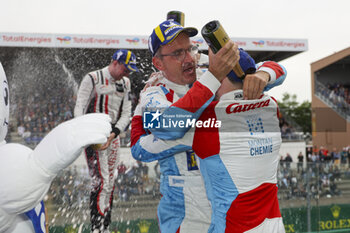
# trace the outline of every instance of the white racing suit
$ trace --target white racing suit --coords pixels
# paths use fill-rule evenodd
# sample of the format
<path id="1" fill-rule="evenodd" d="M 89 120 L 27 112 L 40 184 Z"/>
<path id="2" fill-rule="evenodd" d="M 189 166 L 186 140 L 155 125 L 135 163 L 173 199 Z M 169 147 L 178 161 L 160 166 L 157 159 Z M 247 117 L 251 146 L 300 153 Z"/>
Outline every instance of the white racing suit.
<path id="1" fill-rule="evenodd" d="M 159 160 L 161 175 L 161 194 L 163 195 L 158 207 L 158 218 L 160 231 L 164 233 L 171 233 L 180 232 L 184 233 L 213 232 L 214 228 L 210 223 L 211 207 L 206 197 L 202 180 L 197 169 L 201 165 L 189 146 L 181 145 L 175 145 L 170 141 L 165 142 L 159 139 L 168 139 L 181 138 L 186 130 L 170 129 L 166 127 L 143 129 L 149 126 L 149 121 L 146 115 L 150 112 L 156 112 L 155 108 L 162 109 L 163 115 L 186 116 L 197 119 L 203 110 L 212 100 L 214 94 L 220 84 L 213 81 L 214 77 L 207 71 L 201 78 L 180 101 L 176 101 L 187 92 L 188 87 L 175 84 L 164 78 L 159 81 L 158 87 L 152 87 L 147 89 L 141 96 L 140 103 L 135 110 L 135 114 L 132 120 L 132 131 L 131 138 L 132 154 L 135 159 L 147 162 L 148 161 Z M 269 72 L 272 80 L 267 89 L 280 84 L 284 81 L 286 74 L 285 70 L 275 62 L 268 62 L 263 64 L 258 68 Z M 145 136 L 151 131 L 151 135 Z M 167 155 L 175 155 L 170 157 Z"/>
<path id="2" fill-rule="evenodd" d="M 219 233 L 241 233 L 245 232 L 254 233 L 284 233 L 285 231 L 279 207 L 277 195 L 277 171 L 279 160 L 279 150 L 281 143 L 277 103 L 273 98 L 265 95 L 257 100 L 242 100 L 243 92 L 239 90 L 224 94 L 219 101 L 213 101 L 203 112 L 198 121 L 203 122 L 202 126 L 191 129 L 182 139 L 170 141 L 163 141 L 151 135 L 141 138 L 142 144 L 147 145 L 144 149 L 152 153 L 149 149 L 152 141 L 156 141 L 158 146 L 164 144 L 162 153 L 163 159 L 183 150 L 193 149 L 199 158 L 200 171 L 204 180 L 206 191 L 212 207 L 212 232 Z"/>
<path id="3" fill-rule="evenodd" d="M 190 90 L 188 86 L 178 85 L 164 78 L 159 81 L 159 86 L 155 87 L 150 87 L 143 93 L 141 93 L 140 102 L 142 104 L 137 106 L 132 122 L 132 153 L 135 159 L 140 160 L 145 162 L 159 159 L 160 170 L 161 174 L 161 181 L 160 191 L 162 195 L 157 212 L 160 230 L 162 233 L 189 232 L 207 232 L 210 226 L 211 207 L 206 195 L 203 181 L 199 171 L 196 157 L 192 150 L 183 151 L 172 157 L 161 159 L 161 153 L 164 148 L 156 146 L 152 148 L 152 152 L 159 155 L 159 157 L 142 155 L 138 152 L 143 149 L 141 144 L 137 140 L 141 134 L 144 134 L 142 119 L 142 112 L 152 111 L 153 108 L 158 108 L 170 114 L 180 114 L 182 109 L 174 105 L 178 100 L 188 92 L 186 96 L 191 98 L 182 97 L 184 105 L 188 107 L 190 112 L 198 117 L 203 110 L 213 99 L 215 93 L 220 84 L 210 72 L 206 72 L 202 77 L 200 81 L 196 82 Z M 164 137 L 175 137 L 182 132 L 177 131 L 154 129 L 149 129 L 152 133 L 161 135 Z M 189 105 L 185 103 L 195 101 Z M 200 89 L 204 91 L 195 92 Z M 140 107 L 144 105 L 144 110 Z"/>
<path id="4" fill-rule="evenodd" d="M 121 80 L 115 81 L 108 71 L 108 66 L 103 69 L 91 72 L 84 77 L 78 90 L 76 105 L 74 111 L 74 116 L 79 116 L 88 113 L 104 113 L 109 115 L 112 120 L 112 130 L 116 135 L 125 130 L 130 122 L 131 112 L 130 87 L 130 80 L 125 76 Z M 96 150 L 91 147 L 86 148 L 85 152 L 90 175 L 92 178 L 92 186 L 90 198 L 90 203 L 92 230 L 97 229 L 102 230 L 107 229 L 111 221 L 111 211 L 113 202 L 114 180 L 114 174 L 119 156 L 120 140 L 118 135 L 106 150 Z"/>
<path id="5" fill-rule="evenodd" d="M 220 233 L 228 232 L 233 233 L 249 232 L 253 233 L 281 233 L 285 232 L 279 207 L 277 195 L 277 171 L 279 160 L 279 149 L 282 141 L 280 133 L 277 102 L 271 97 L 265 95 L 257 100 L 242 100 L 243 91 L 233 91 L 223 95 L 218 102 L 214 102 L 204 111 L 199 120 L 204 121 L 221 121 L 220 127 L 214 128 L 198 127 L 183 138 L 183 143 L 190 145 L 200 158 L 201 170 L 204 179 L 207 193 L 213 209 L 212 219 L 215 226 L 215 232 Z"/>

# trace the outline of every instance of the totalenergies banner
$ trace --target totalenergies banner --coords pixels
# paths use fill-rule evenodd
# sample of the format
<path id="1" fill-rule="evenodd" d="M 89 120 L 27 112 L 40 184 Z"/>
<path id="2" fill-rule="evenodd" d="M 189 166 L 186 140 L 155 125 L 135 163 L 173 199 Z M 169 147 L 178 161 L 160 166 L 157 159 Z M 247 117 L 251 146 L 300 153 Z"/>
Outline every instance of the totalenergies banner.
<path id="1" fill-rule="evenodd" d="M 129 36 L 97 35 L 86 35 L 64 34 L 44 34 L 10 33 L 0 33 L 0 46 L 9 47 L 48 47 L 71 48 L 114 48 L 143 49 L 148 49 L 148 36 Z M 308 41 L 305 39 L 279 39 L 257 38 L 231 38 L 240 47 L 248 51 L 293 51 L 300 52 L 308 50 Z M 192 43 L 198 45 L 200 50 L 207 50 L 207 45 L 202 37 L 198 37 L 191 38 Z"/>

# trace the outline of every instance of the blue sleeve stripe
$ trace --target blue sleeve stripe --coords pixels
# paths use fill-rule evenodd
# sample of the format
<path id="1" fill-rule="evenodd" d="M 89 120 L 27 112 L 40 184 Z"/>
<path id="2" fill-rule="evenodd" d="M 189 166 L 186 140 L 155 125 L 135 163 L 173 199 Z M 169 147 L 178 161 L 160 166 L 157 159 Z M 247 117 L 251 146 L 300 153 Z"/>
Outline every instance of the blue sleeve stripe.
<path id="1" fill-rule="evenodd" d="M 175 154 L 178 153 L 191 149 L 191 147 L 186 145 L 178 145 L 156 153 L 152 153 L 144 149 L 140 143 L 139 139 L 136 144 L 131 148 L 131 152 L 134 159 L 144 162 L 151 162 L 157 160 L 166 158 Z M 156 141 L 155 143 L 154 147 L 155 145 L 156 147 Z"/>
<path id="2" fill-rule="evenodd" d="M 267 85 L 264 89 L 264 91 L 267 91 L 273 88 L 274 87 L 281 85 L 285 80 L 287 75 L 287 70 L 282 66 L 281 66 L 283 70 L 284 74 L 282 76 L 278 77 L 274 83 L 270 84 Z"/>

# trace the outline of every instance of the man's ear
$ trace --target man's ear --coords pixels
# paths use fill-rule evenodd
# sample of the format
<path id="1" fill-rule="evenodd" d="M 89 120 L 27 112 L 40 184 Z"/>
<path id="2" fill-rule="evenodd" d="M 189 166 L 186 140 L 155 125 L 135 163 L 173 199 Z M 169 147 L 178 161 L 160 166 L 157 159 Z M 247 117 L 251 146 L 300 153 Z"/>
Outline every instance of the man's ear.
<path id="1" fill-rule="evenodd" d="M 112 60 L 111 63 L 111 64 L 114 68 L 118 63 L 118 61 L 116 60 Z"/>
<path id="2" fill-rule="evenodd" d="M 161 59 L 159 57 L 155 56 L 152 58 L 153 65 L 159 70 L 162 71 L 163 69 L 163 63 Z"/>

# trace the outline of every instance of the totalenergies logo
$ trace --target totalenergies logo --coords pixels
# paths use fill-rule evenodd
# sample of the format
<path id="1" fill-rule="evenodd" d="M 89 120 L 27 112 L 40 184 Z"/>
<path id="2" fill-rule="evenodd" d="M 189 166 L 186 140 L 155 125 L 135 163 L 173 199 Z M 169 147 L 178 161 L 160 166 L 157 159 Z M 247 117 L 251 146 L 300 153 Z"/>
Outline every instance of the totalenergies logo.
<path id="1" fill-rule="evenodd" d="M 57 40 L 61 41 L 59 42 L 62 43 L 69 44 L 72 39 L 70 36 L 66 36 L 64 37 L 57 37 Z"/>
<path id="2" fill-rule="evenodd" d="M 260 41 L 254 41 L 252 42 L 255 46 L 262 47 L 264 46 L 265 42 L 262 40 L 258 40 Z"/>
<path id="3" fill-rule="evenodd" d="M 202 44 L 203 44 L 204 40 L 202 39 L 196 39 L 198 40 L 194 40 L 190 41 L 195 45 L 199 45 L 198 46 Z"/>
<path id="4" fill-rule="evenodd" d="M 126 39 L 126 41 L 130 44 L 138 45 L 137 44 L 139 43 L 140 39 L 136 37 L 132 39 Z"/>

